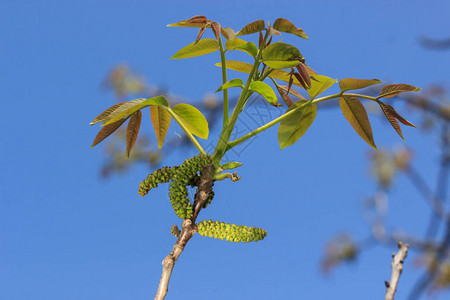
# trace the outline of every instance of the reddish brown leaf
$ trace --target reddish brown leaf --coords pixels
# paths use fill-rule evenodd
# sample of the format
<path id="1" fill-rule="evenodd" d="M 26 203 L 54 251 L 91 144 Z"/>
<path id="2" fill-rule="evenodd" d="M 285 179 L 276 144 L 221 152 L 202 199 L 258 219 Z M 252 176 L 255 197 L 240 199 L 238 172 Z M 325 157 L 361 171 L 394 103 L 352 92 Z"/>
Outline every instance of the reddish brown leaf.
<path id="1" fill-rule="evenodd" d="M 198 16 L 191 17 L 190 19 L 186 20 L 186 23 L 203 23 L 207 22 L 207 18 L 205 16 L 201 15 L 196 15 Z"/>
<path id="2" fill-rule="evenodd" d="M 229 39 L 234 39 L 235 37 L 235 33 L 233 29 L 229 28 L 222 28 L 221 26 L 221 32 L 224 37 L 228 40 Z"/>
<path id="3" fill-rule="evenodd" d="M 126 154 L 127 158 L 128 158 L 133 147 L 137 139 L 137 137 L 139 132 L 142 116 L 142 114 L 140 110 L 139 110 L 131 116 L 130 120 L 127 127 L 126 142 Z"/>
<path id="4" fill-rule="evenodd" d="M 294 103 L 291 98 L 287 95 L 281 87 L 277 85 L 276 87 L 280 95 L 284 101 L 287 105 L 289 107 Z"/>
<path id="5" fill-rule="evenodd" d="M 384 106 L 388 108 L 395 118 L 403 124 L 409 126 L 417 128 L 417 126 L 405 119 L 399 114 L 396 111 L 393 107 L 387 104 L 381 102 L 383 105 Z M 380 105 L 381 107 L 381 104 Z"/>
<path id="6" fill-rule="evenodd" d="M 302 100 L 305 100 L 305 98 L 300 94 L 296 91 L 292 89 L 290 90 L 290 94 L 291 94 L 298 98 Z M 285 91 L 289 90 L 288 89 L 288 86 L 282 85 L 278 86 L 281 88 Z"/>
<path id="7" fill-rule="evenodd" d="M 206 29 L 206 27 L 201 27 L 199 30 L 199 32 L 196 38 L 195 43 L 196 45 L 199 42 L 204 33 Z"/>
<path id="8" fill-rule="evenodd" d="M 303 79 L 303 80 L 308 88 L 311 87 L 311 80 L 305 65 L 301 62 L 297 65 L 297 71 L 298 69 L 299 73 Z"/>
<path id="9" fill-rule="evenodd" d="M 306 83 L 303 78 L 299 73 L 295 72 L 294 75 L 300 84 L 304 89 L 307 89 L 308 87 L 306 84 Z"/>
<path id="10" fill-rule="evenodd" d="M 392 126 L 402 139 L 404 140 L 403 134 L 402 133 L 401 128 L 397 120 L 397 119 L 393 113 L 390 106 L 385 104 L 381 102 L 379 102 L 379 104 L 381 108 L 387 119 Z"/>
<path id="11" fill-rule="evenodd" d="M 262 31 L 259 31 L 259 48 L 263 47 L 262 46 L 263 40 L 263 36 Z"/>
<path id="12" fill-rule="evenodd" d="M 263 20 L 258 20 L 244 26 L 240 31 L 236 33 L 236 36 L 251 34 L 262 30 L 265 28 L 265 24 Z"/>
<path id="13" fill-rule="evenodd" d="M 221 39 L 220 38 L 221 29 L 221 25 L 217 22 L 212 22 L 211 25 L 212 30 L 217 40 Z"/>
<path id="14" fill-rule="evenodd" d="M 388 98 L 393 97 L 403 92 L 420 91 L 421 89 L 411 85 L 405 84 L 392 84 L 384 87 L 381 91 L 379 95 L 380 99 L 382 97 Z"/>
<path id="15" fill-rule="evenodd" d="M 207 25 L 208 21 L 206 17 L 204 16 L 198 15 L 200 16 L 195 16 L 187 20 L 185 20 L 175 23 L 167 25 L 169 27 L 203 27 Z"/>
<path id="16" fill-rule="evenodd" d="M 102 127 L 96 136 L 91 147 L 91 148 L 95 146 L 101 142 L 109 136 L 119 128 L 128 118 L 124 118 L 108 125 Z"/>
<path id="17" fill-rule="evenodd" d="M 107 109 L 95 118 L 94 119 L 90 124 L 91 125 L 93 125 L 104 120 L 113 112 L 121 106 L 128 102 L 122 102 L 114 105 Z"/>
<path id="18" fill-rule="evenodd" d="M 308 39 L 308 37 L 304 31 L 300 28 L 298 28 L 288 20 L 281 18 L 279 18 L 274 22 L 273 27 L 275 29 L 283 32 L 290 33 L 296 35 L 305 39 Z"/>

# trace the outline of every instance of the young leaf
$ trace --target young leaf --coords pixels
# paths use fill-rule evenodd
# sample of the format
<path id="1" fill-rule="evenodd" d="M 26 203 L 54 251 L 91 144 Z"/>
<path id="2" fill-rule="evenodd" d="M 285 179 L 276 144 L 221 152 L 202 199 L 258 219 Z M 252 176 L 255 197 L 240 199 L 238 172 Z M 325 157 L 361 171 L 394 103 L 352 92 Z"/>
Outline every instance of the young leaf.
<path id="1" fill-rule="evenodd" d="M 273 24 L 273 28 L 279 31 L 293 34 L 297 36 L 301 37 L 305 39 L 309 39 L 306 33 L 300 28 L 298 28 L 288 20 L 282 18 L 278 18 Z"/>
<path id="2" fill-rule="evenodd" d="M 368 117 L 366 110 L 362 104 L 357 98 L 353 97 L 341 97 L 339 100 L 340 107 L 342 112 L 347 120 L 358 134 L 364 140 L 372 147 L 376 150 L 376 146 L 373 138 L 371 126 Z"/>
<path id="3" fill-rule="evenodd" d="M 278 106 L 277 99 L 275 93 L 271 87 L 267 84 L 261 81 L 255 81 L 250 84 L 249 89 L 250 90 L 258 93 L 264 97 L 269 103 L 273 105 Z"/>
<path id="4" fill-rule="evenodd" d="M 388 98 L 393 97 L 403 92 L 409 92 L 411 91 L 416 92 L 421 90 L 420 88 L 412 86 L 413 85 L 403 84 L 393 84 L 383 87 L 383 88 L 380 93 L 378 97 L 378 98 L 385 97 L 383 98 Z"/>
<path id="5" fill-rule="evenodd" d="M 207 26 L 207 21 L 208 21 L 206 17 L 201 15 L 196 16 L 190 18 L 190 19 L 167 25 L 167 27 L 204 27 L 206 24 Z"/>
<path id="6" fill-rule="evenodd" d="M 104 126 L 113 123 L 132 114 L 137 111 L 148 106 L 155 105 L 160 105 L 168 107 L 168 103 L 164 96 L 158 96 L 146 99 L 144 98 L 139 98 L 125 103 L 118 108 L 114 111 L 109 116 L 104 119 L 102 126 Z"/>
<path id="7" fill-rule="evenodd" d="M 250 73 L 253 67 L 251 64 L 239 61 L 235 61 L 229 60 L 227 61 L 226 62 L 226 68 L 229 69 L 240 72 L 246 73 Z M 222 65 L 221 63 L 217 63 L 214 65 L 221 67 Z"/>
<path id="8" fill-rule="evenodd" d="M 298 49 L 292 45 L 279 42 L 267 46 L 263 51 L 262 56 L 263 62 L 267 64 L 266 61 L 296 61 L 303 58 L 303 57 Z"/>
<path id="9" fill-rule="evenodd" d="M 233 29 L 231 28 L 221 28 L 221 32 L 224 37 L 228 40 L 229 39 L 234 39 L 235 37 L 235 33 Z"/>
<path id="10" fill-rule="evenodd" d="M 208 125 L 207 121 L 201 112 L 196 108 L 190 105 L 186 104 L 178 104 L 172 108 L 172 111 L 180 118 L 183 123 L 192 134 L 197 136 L 203 139 L 207 139 L 209 132 Z"/>
<path id="11" fill-rule="evenodd" d="M 180 59 L 194 57 L 203 55 L 211 53 L 216 51 L 219 49 L 219 45 L 217 41 L 214 39 L 204 39 L 199 41 L 197 42 L 199 43 L 194 42 L 188 45 L 181 49 L 172 56 L 171 59 Z"/>
<path id="12" fill-rule="evenodd" d="M 216 40 L 219 40 L 220 38 L 221 29 L 222 29 L 221 25 L 217 22 L 212 22 L 211 25 L 212 30 L 216 38 Z"/>
<path id="13" fill-rule="evenodd" d="M 164 143 L 165 138 L 168 130 L 170 126 L 171 118 L 171 116 L 167 109 L 161 106 L 151 106 L 150 109 L 150 114 L 153 126 L 157 139 L 159 149 L 161 149 Z"/>
<path id="14" fill-rule="evenodd" d="M 296 91 L 292 89 L 291 89 L 289 93 L 293 95 L 301 100 L 306 100 L 303 96 Z M 279 85 L 281 86 L 279 87 L 285 91 L 289 90 L 288 89 L 288 86 L 283 85 Z"/>
<path id="15" fill-rule="evenodd" d="M 216 91 L 217 92 L 233 87 L 239 87 L 243 88 L 243 83 L 242 79 L 236 78 L 237 79 L 233 79 L 227 82 L 218 88 Z"/>
<path id="16" fill-rule="evenodd" d="M 142 116 L 142 115 L 141 111 L 136 111 L 130 118 L 130 120 L 127 127 L 126 140 L 126 157 L 128 158 L 133 147 L 137 139 L 137 137 L 139 132 Z"/>
<path id="17" fill-rule="evenodd" d="M 417 126 L 405 119 L 391 106 L 380 101 L 381 102 L 378 102 L 384 112 L 385 110 L 389 110 L 390 114 L 403 124 L 409 126 L 417 128 Z"/>
<path id="18" fill-rule="evenodd" d="M 339 81 L 339 84 L 342 92 L 344 92 L 350 90 L 355 90 L 365 88 L 370 86 L 373 85 L 381 83 L 381 81 L 377 79 L 362 79 L 344 78 Z"/>
<path id="19" fill-rule="evenodd" d="M 291 68 L 297 66 L 299 62 L 297 61 L 264 61 L 264 64 L 274 69 L 282 69 Z"/>
<path id="20" fill-rule="evenodd" d="M 105 120 L 109 115 L 121 106 L 128 102 L 122 102 L 114 105 L 109 108 L 96 117 L 94 119 L 90 124 L 91 125 L 93 125 L 99 122 L 101 122 Z"/>
<path id="21" fill-rule="evenodd" d="M 199 31 L 194 44 L 196 45 L 199 42 L 203 35 L 206 29 L 206 27 L 201 27 L 199 30 Z"/>
<path id="22" fill-rule="evenodd" d="M 94 147 L 105 139 L 118 129 L 128 118 L 123 118 L 111 124 L 102 127 L 96 136 L 90 148 Z"/>
<path id="23" fill-rule="evenodd" d="M 269 77 L 272 78 L 278 79 L 287 82 L 289 82 L 290 77 L 290 73 L 286 71 L 282 70 L 275 69 L 270 73 Z M 307 71 L 310 76 L 317 76 L 317 75 L 312 69 L 307 66 L 306 67 Z M 295 81 L 294 82 L 293 84 L 297 86 L 302 87 L 302 86 L 299 82 Z"/>
<path id="24" fill-rule="evenodd" d="M 220 167 L 224 170 L 234 169 L 239 167 L 243 165 L 242 163 L 236 162 L 228 162 L 223 165 Z"/>
<path id="25" fill-rule="evenodd" d="M 263 20 L 257 20 L 259 21 L 255 21 L 243 27 L 240 31 L 236 33 L 236 36 L 245 35 L 251 34 L 262 30 L 265 28 L 265 24 Z"/>
<path id="26" fill-rule="evenodd" d="M 228 39 L 225 44 L 225 48 L 230 51 L 234 50 L 238 50 L 243 51 L 247 53 L 253 57 L 256 57 L 258 51 L 256 45 L 252 42 L 247 42 L 244 40 L 237 38 L 233 38 L 235 39 Z"/>
<path id="27" fill-rule="evenodd" d="M 279 127 L 278 132 L 278 140 L 281 150 L 293 144 L 302 137 L 313 122 L 317 113 L 317 106 L 313 104 L 296 111 L 288 117 L 282 120 Z M 286 113 L 301 106 L 308 102 L 304 100 L 299 100 L 292 105 L 287 109 Z"/>
<path id="28" fill-rule="evenodd" d="M 337 80 L 323 75 L 316 75 L 315 74 L 314 79 L 316 79 L 311 81 L 311 88 L 307 90 L 307 91 L 311 98 L 311 100 L 318 96 L 318 95 L 322 93 L 329 88 L 335 83 L 337 82 Z"/>
<path id="29" fill-rule="evenodd" d="M 387 105 L 381 102 L 379 102 L 379 104 L 381 108 L 387 119 L 392 126 L 402 139 L 404 140 L 400 126 L 395 116 Z"/>

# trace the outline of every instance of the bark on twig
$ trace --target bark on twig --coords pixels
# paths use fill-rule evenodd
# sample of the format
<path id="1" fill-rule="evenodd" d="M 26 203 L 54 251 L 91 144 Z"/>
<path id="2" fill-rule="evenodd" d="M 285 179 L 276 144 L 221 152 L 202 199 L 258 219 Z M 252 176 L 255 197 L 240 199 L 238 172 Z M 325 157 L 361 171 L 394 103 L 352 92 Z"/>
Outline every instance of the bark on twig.
<path id="1" fill-rule="evenodd" d="M 197 193 L 195 194 L 194 205 L 194 210 L 193 217 L 183 220 L 181 232 L 170 254 L 166 256 L 162 263 L 163 267 L 161 278 L 155 298 L 155 300 L 160 300 L 164 299 L 168 291 L 168 286 L 174 266 L 178 258 L 184 249 L 187 243 L 193 236 L 197 230 L 195 222 L 197 217 L 209 195 L 212 189 L 214 174 L 215 170 L 214 166 L 211 164 L 205 167 L 202 171 L 198 185 Z"/>
<path id="2" fill-rule="evenodd" d="M 403 263 L 407 255 L 409 245 L 399 242 L 398 245 L 399 249 L 397 253 L 393 255 L 391 266 L 392 270 L 390 282 L 385 282 L 387 289 L 386 293 L 385 300 L 393 300 L 396 291 L 400 276 L 403 270 Z"/>

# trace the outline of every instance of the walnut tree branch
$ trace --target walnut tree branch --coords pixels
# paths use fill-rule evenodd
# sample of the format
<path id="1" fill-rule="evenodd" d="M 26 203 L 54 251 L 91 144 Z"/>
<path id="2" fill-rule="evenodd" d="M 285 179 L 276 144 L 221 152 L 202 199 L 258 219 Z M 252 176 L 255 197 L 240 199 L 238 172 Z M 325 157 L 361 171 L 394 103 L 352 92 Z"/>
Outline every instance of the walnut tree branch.
<path id="1" fill-rule="evenodd" d="M 409 245 L 399 242 L 398 245 L 399 249 L 397 253 L 393 255 L 391 266 L 392 269 L 390 282 L 385 282 L 387 289 L 386 293 L 385 300 L 393 300 L 396 291 L 400 276 L 403 270 L 403 263 L 407 255 Z"/>
<path id="2" fill-rule="evenodd" d="M 168 286 L 175 263 L 183 251 L 187 243 L 193 236 L 197 230 L 195 222 L 197 217 L 209 195 L 212 189 L 214 173 L 215 170 L 213 165 L 209 164 L 202 170 L 197 190 L 194 201 L 194 211 L 193 216 L 189 219 L 183 219 L 181 232 L 170 254 L 166 256 L 162 263 L 163 267 L 161 278 L 155 298 L 155 300 L 160 300 L 164 299 L 168 291 Z"/>

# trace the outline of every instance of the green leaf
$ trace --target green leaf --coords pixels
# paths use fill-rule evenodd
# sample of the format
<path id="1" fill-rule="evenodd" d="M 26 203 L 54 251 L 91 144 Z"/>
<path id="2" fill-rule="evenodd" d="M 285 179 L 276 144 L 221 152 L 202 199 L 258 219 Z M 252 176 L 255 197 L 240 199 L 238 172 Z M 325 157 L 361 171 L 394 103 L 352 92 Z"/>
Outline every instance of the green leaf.
<path id="1" fill-rule="evenodd" d="M 205 39 L 198 41 L 198 43 L 194 42 L 181 49 L 172 56 L 171 59 L 180 59 L 194 57 L 204 55 L 218 50 L 219 46 L 218 42 L 214 39 Z"/>
<path id="2" fill-rule="evenodd" d="M 295 47 L 289 44 L 278 42 L 266 47 L 263 51 L 262 55 L 262 59 L 264 63 L 272 61 L 296 61 L 303 58 L 299 50 Z"/>
<path id="3" fill-rule="evenodd" d="M 112 106 L 103 112 L 95 118 L 94 119 L 90 124 L 91 125 L 93 125 L 99 122 L 101 122 L 105 120 L 109 115 L 121 106 L 128 102 L 120 102 L 122 103 L 118 103 Z"/>
<path id="4" fill-rule="evenodd" d="M 178 104 L 172 108 L 172 111 L 180 118 L 183 123 L 192 134 L 197 136 L 203 139 L 207 139 L 209 133 L 208 124 L 206 119 L 200 111 L 196 108 L 190 105 L 186 104 Z"/>
<path id="5" fill-rule="evenodd" d="M 255 81 L 250 84 L 249 89 L 250 90 L 258 93 L 264 97 L 268 102 L 272 104 L 272 105 L 277 104 L 277 100 L 276 95 L 272 88 L 267 84 L 261 81 Z"/>
<path id="6" fill-rule="evenodd" d="M 299 63 L 299 61 L 295 61 L 264 61 L 264 64 L 274 69 L 282 69 L 291 68 L 297 66 Z"/>
<path id="7" fill-rule="evenodd" d="M 278 131 L 278 141 L 281 149 L 283 149 L 291 145 L 292 145 L 302 137 L 313 122 L 317 113 L 317 107 L 314 103 L 301 109 L 298 109 L 292 114 L 281 121 Z M 303 100 L 299 100 L 289 107 L 286 112 L 287 113 L 307 103 L 307 101 Z"/>
<path id="8" fill-rule="evenodd" d="M 233 79 L 225 83 L 216 90 L 216 92 L 223 91 L 221 90 L 227 89 L 233 87 L 239 87 L 243 88 L 243 83 L 242 79 L 236 78 L 237 79 Z"/>
<path id="9" fill-rule="evenodd" d="M 244 40 L 237 38 L 233 38 L 235 39 L 228 39 L 225 44 L 225 46 L 226 50 L 230 50 L 230 51 L 234 50 L 238 50 L 243 51 L 247 53 L 253 57 L 257 57 L 258 50 L 256 46 L 253 42 L 248 42 Z"/>
<path id="10" fill-rule="evenodd" d="M 257 20 L 243 27 L 241 30 L 236 33 L 236 36 L 251 34 L 262 30 L 265 28 L 265 24 L 263 20 Z"/>
<path id="11" fill-rule="evenodd" d="M 281 18 L 277 18 L 273 25 L 273 28 L 279 31 L 293 34 L 297 36 L 301 37 L 305 39 L 309 39 L 306 33 L 300 28 L 298 28 L 288 20 Z"/>
<path id="12" fill-rule="evenodd" d="M 91 148 L 95 146 L 101 142 L 109 136 L 119 128 L 127 119 L 128 118 L 123 118 L 111 124 L 102 127 L 96 136 L 91 147 Z"/>
<path id="13" fill-rule="evenodd" d="M 344 78 L 339 81 L 339 84 L 342 92 L 344 92 L 350 90 L 355 90 L 364 88 L 377 84 L 381 83 L 381 81 L 377 79 L 360 79 L 348 78 Z"/>
<path id="14" fill-rule="evenodd" d="M 139 98 L 125 103 L 112 112 L 103 122 L 102 126 L 108 125 L 128 116 L 141 109 L 151 105 L 159 105 L 168 107 L 168 103 L 164 96 L 159 96 L 147 99 L 143 98 Z"/>
<path id="15" fill-rule="evenodd" d="M 197 16 L 191 17 L 190 19 L 167 25 L 167 27 L 203 27 L 207 25 L 207 21 L 208 21 L 206 17 L 201 15 L 199 15 Z"/>
<path id="16" fill-rule="evenodd" d="M 385 97 L 383 98 L 388 98 L 393 97 L 403 92 L 416 92 L 422 90 L 419 88 L 411 85 L 405 84 L 392 84 L 384 87 L 383 88 L 380 93 L 378 97 L 378 98 Z"/>
<path id="17" fill-rule="evenodd" d="M 239 61 L 228 60 L 227 62 L 226 60 L 226 68 L 240 72 L 246 73 L 250 73 L 253 67 L 251 64 Z M 221 63 L 217 63 L 214 65 L 221 67 L 222 65 Z"/>
<path id="18" fill-rule="evenodd" d="M 341 97 L 339 100 L 340 107 L 342 112 L 347 120 L 358 134 L 364 140 L 372 147 L 376 150 L 377 149 L 373 138 L 371 126 L 368 117 L 366 110 L 362 104 L 357 98 L 353 97 Z"/>
<path id="19" fill-rule="evenodd" d="M 234 169 L 239 167 L 243 165 L 242 163 L 236 162 L 228 162 L 223 165 L 220 167 L 224 170 Z"/>
<path id="20" fill-rule="evenodd" d="M 127 127 L 126 140 L 126 157 L 128 158 L 133 147 L 137 139 L 137 137 L 139 132 L 142 116 L 142 115 L 141 111 L 136 111 L 131 117 Z"/>
<path id="21" fill-rule="evenodd" d="M 312 100 L 329 88 L 334 84 L 338 81 L 337 80 L 323 75 L 317 75 L 313 76 L 313 78 L 315 80 L 311 80 L 311 87 L 307 91 L 310 96 Z"/>
<path id="22" fill-rule="evenodd" d="M 170 126 L 171 120 L 171 116 L 170 114 L 165 107 L 161 106 L 151 106 L 150 109 L 150 114 L 153 126 L 157 139 L 159 149 L 161 149 L 164 143 L 167 132 Z"/>

